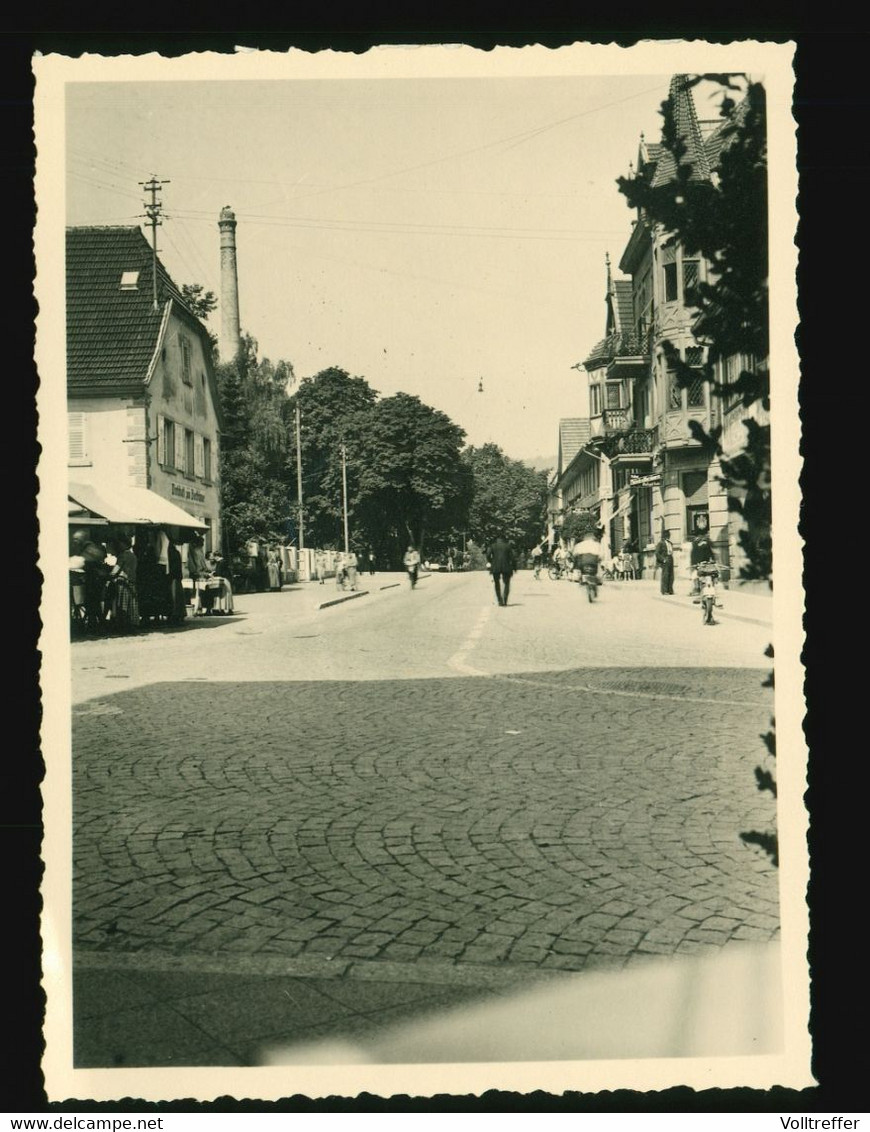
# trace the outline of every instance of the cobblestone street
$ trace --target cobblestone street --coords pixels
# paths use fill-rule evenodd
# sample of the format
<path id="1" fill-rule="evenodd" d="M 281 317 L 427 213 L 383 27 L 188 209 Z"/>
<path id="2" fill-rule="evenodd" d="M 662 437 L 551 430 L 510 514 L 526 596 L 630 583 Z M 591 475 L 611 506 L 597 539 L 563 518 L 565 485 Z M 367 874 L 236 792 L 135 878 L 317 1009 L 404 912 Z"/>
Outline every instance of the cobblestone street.
<path id="1" fill-rule="evenodd" d="M 191 624 L 180 634 L 78 644 L 73 647 L 74 939 L 84 1003 L 90 986 L 114 970 L 128 988 L 152 971 L 268 972 L 309 978 L 310 989 L 420 983 L 482 989 L 495 980 L 617 968 L 642 956 L 705 955 L 735 941 L 768 942 L 779 934 L 777 874 L 765 855 L 741 842 L 740 832 L 772 826 L 772 805 L 753 780 L 772 710 L 762 651 L 770 630 L 761 617 L 742 616 L 705 630 L 695 607 L 663 602 L 646 582 L 604 587 L 599 605 L 589 607 L 570 583 L 537 583 L 520 574 L 507 610 L 493 606 L 486 575 L 431 576 L 417 590 L 378 590 L 336 608 L 316 610 L 309 592 L 242 597 L 238 617 Z M 96 1022 L 80 1019 L 77 1036 L 84 1059 L 100 1057 Z M 321 1001 L 300 1035 L 329 1029 L 330 1013 Z M 659 660 L 664 637 L 670 664 Z"/>

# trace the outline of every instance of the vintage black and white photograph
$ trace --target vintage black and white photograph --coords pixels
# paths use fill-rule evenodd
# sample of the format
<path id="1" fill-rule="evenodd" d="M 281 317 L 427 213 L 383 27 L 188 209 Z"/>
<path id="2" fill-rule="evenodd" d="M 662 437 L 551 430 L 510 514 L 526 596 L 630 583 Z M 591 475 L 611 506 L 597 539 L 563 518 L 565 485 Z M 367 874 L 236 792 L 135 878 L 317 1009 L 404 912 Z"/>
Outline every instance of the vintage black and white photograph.
<path id="1" fill-rule="evenodd" d="M 43 943 L 48 1097 L 162 1099 L 579 1089 L 810 1086 L 800 577 L 798 360 L 795 348 L 796 179 L 790 45 L 681 43 L 483 50 L 450 45 L 325 52 L 35 59 L 41 567 L 46 838 Z"/>

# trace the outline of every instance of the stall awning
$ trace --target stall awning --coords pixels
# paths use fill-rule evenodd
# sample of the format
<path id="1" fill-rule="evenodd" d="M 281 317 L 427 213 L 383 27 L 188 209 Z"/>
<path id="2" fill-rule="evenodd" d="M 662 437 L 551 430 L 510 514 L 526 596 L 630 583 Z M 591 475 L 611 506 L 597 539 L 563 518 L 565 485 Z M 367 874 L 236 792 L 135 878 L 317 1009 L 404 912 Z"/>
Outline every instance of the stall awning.
<path id="1" fill-rule="evenodd" d="M 136 525 L 169 525 L 206 530 L 205 524 L 178 506 L 148 489 L 115 485 L 94 487 L 90 485 L 70 483 L 68 489 L 69 500 L 97 516 L 113 523 Z"/>

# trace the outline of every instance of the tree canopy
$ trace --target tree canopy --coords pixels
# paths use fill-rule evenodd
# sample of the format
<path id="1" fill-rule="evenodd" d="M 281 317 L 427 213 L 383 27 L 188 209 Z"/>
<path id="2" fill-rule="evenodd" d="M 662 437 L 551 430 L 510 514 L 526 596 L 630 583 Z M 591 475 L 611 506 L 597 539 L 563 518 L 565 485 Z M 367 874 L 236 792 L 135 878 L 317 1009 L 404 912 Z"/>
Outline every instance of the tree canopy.
<path id="1" fill-rule="evenodd" d="M 471 496 L 469 508 L 468 527 L 477 542 L 487 545 L 499 534 L 513 542 L 518 549 L 529 549 L 539 542 L 546 527 L 547 473 L 529 468 L 520 461 L 508 458 L 497 444 L 489 443 L 478 448 L 470 447 L 463 452 L 462 461 L 468 473 Z"/>
<path id="2" fill-rule="evenodd" d="M 221 438 L 220 471 L 222 515 L 226 548 L 233 552 L 251 535 L 280 539 L 285 536 L 291 504 L 287 468 L 288 443 L 288 389 L 295 381 L 292 365 L 285 361 L 257 360 L 257 342 L 248 335 L 243 335 L 241 348 L 234 361 L 216 366 L 216 374 L 224 421 Z"/>

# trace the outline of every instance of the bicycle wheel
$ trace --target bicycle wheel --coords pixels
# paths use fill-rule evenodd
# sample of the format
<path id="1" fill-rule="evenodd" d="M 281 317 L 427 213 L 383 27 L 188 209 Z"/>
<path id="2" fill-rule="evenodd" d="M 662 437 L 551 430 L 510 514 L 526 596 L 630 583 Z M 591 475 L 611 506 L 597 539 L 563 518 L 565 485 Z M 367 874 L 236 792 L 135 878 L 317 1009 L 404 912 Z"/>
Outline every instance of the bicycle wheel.
<path id="1" fill-rule="evenodd" d="M 560 573 L 558 566 L 554 565 L 551 565 L 548 570 L 548 575 L 551 580 L 558 580 Z"/>
<path id="2" fill-rule="evenodd" d="M 702 608 L 702 612 L 703 624 L 707 625 L 713 623 L 713 601 L 712 597 L 704 597 L 701 602 Z"/>

